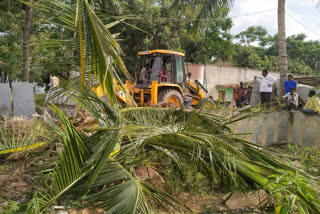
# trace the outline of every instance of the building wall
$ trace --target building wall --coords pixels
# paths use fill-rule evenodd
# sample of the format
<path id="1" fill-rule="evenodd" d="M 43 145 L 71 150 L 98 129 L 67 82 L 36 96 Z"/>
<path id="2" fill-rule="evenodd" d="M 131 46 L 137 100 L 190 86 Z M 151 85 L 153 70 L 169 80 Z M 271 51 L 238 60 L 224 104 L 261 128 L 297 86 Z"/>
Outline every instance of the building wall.
<path id="1" fill-rule="evenodd" d="M 233 99 L 233 88 L 229 88 L 217 87 L 216 89 L 219 96 L 219 90 L 225 90 L 225 97 L 224 102 L 231 102 Z"/>
<path id="2" fill-rule="evenodd" d="M 197 80 L 202 84 L 203 84 L 204 78 L 204 67 L 206 66 L 202 65 L 187 65 L 186 68 L 187 68 L 186 71 L 187 73 L 188 71 L 192 74 L 190 78 L 193 81 Z"/>
<path id="3" fill-rule="evenodd" d="M 189 72 L 193 73 L 192 74 L 191 79 L 193 80 L 197 79 L 201 82 L 203 82 L 204 72 L 206 72 L 206 77 L 208 90 L 208 94 L 215 99 L 219 98 L 218 97 L 218 92 L 215 85 L 230 84 L 238 84 L 242 81 L 243 82 L 252 82 L 255 76 L 262 77 L 261 70 L 242 68 L 236 67 L 220 66 L 209 64 L 205 65 L 188 65 Z M 279 73 L 269 72 L 273 77 L 279 78 Z"/>

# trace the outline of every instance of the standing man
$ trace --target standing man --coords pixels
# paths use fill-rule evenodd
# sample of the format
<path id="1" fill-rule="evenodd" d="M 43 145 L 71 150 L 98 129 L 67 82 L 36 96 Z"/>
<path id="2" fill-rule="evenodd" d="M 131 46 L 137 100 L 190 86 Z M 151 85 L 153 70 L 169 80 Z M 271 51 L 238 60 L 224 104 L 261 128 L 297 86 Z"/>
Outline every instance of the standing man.
<path id="1" fill-rule="evenodd" d="M 272 87 L 276 81 L 276 78 L 270 75 L 268 75 L 268 70 L 264 69 L 262 72 L 263 79 L 262 80 L 260 86 L 261 105 L 262 104 L 267 103 L 267 107 L 269 107 L 270 101 L 271 103 Z"/>
<path id="2" fill-rule="evenodd" d="M 286 82 L 285 80 L 284 86 L 286 90 L 286 91 L 285 95 L 286 94 L 290 93 L 291 88 L 295 88 L 295 89 L 297 88 L 297 84 L 296 81 L 293 80 L 293 75 L 289 74 L 288 76 L 288 80 Z"/>
<path id="3" fill-rule="evenodd" d="M 234 90 L 235 94 L 234 92 L 234 97 L 236 102 L 236 106 L 239 108 L 243 106 L 244 98 L 245 93 L 247 89 L 243 87 L 243 82 L 240 82 L 240 87 L 235 89 Z"/>

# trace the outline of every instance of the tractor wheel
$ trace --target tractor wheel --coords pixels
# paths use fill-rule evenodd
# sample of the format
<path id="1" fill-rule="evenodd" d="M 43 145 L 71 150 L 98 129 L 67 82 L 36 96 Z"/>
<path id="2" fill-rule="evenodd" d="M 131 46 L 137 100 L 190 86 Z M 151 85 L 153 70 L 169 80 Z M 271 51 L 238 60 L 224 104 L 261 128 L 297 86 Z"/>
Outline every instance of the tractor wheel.
<path id="1" fill-rule="evenodd" d="M 162 105 L 163 107 L 168 108 L 180 108 L 183 104 L 183 98 L 181 94 L 176 90 L 172 89 L 166 89 L 162 91 L 158 94 L 158 103 Z"/>

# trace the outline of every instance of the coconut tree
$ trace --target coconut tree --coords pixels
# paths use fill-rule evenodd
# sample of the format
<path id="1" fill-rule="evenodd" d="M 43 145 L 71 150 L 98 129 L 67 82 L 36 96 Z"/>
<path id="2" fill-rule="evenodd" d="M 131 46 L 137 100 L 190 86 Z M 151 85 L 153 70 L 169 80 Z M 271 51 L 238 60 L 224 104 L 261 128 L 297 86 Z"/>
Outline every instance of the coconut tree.
<path id="1" fill-rule="evenodd" d="M 285 20 L 285 0 L 278 0 L 278 26 L 279 46 L 279 52 L 280 72 L 280 78 L 281 94 L 284 95 L 285 93 L 284 83 L 287 79 L 287 73 L 288 75 L 287 68 L 287 62 L 286 43 L 286 39 Z"/>
<path id="2" fill-rule="evenodd" d="M 22 69 L 23 80 L 27 82 L 28 80 L 29 82 L 30 64 L 30 43 L 30 39 L 32 28 L 31 29 L 32 21 L 32 8 L 27 6 L 25 6 L 25 18 L 23 30 L 23 71 Z"/>
<path id="3" fill-rule="evenodd" d="M 50 20 L 49 22 L 51 27 L 59 27 L 60 31 L 72 33 L 75 36 L 65 39 L 53 39 L 45 41 L 40 41 L 40 45 L 50 48 L 54 48 L 68 52 L 72 52 L 73 54 L 66 55 L 63 63 L 73 64 L 73 68 L 80 71 L 80 83 L 83 87 L 86 84 L 91 84 L 96 81 L 103 87 L 111 103 L 116 104 L 116 98 L 114 88 L 114 79 L 123 86 L 120 76 L 130 79 L 130 76 L 121 57 L 122 51 L 118 43 L 115 38 L 118 34 L 111 34 L 109 28 L 118 23 L 118 21 L 106 23 L 103 23 L 93 10 L 93 2 L 86 0 L 78 0 L 67 4 L 57 0 L 45 0 L 41 1 L 21 1 L 26 5 L 39 11 Z M 60 64 L 64 69 L 66 65 Z"/>

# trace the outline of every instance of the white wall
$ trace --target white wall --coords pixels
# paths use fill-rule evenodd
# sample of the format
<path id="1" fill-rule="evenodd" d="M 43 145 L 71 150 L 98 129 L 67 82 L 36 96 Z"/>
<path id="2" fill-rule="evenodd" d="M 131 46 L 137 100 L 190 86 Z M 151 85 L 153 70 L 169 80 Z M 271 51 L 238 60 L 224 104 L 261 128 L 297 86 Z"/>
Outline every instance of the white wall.
<path id="1" fill-rule="evenodd" d="M 216 85 L 227 84 L 238 84 L 242 81 L 243 82 L 252 82 L 255 76 L 262 77 L 262 70 L 257 70 L 244 68 L 234 67 L 220 66 L 209 64 L 205 65 L 188 65 L 189 70 L 192 74 L 192 79 L 205 76 L 203 74 L 199 75 L 199 72 L 206 72 L 207 80 L 208 91 L 209 95 L 216 99 L 218 98 L 218 93 L 216 89 Z M 269 72 L 269 74 L 279 79 L 279 73 Z M 201 82 L 204 80 L 197 79 Z"/>

